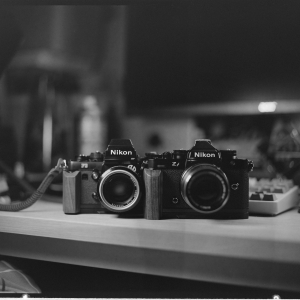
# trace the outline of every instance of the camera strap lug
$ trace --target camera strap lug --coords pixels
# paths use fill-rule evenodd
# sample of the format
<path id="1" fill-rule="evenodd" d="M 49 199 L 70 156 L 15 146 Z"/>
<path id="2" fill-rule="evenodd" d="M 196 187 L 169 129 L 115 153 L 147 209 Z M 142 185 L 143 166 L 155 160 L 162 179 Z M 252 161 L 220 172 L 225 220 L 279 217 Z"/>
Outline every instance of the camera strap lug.
<path id="1" fill-rule="evenodd" d="M 68 167 L 66 162 L 67 161 L 61 158 L 59 158 L 59 159 L 56 166 L 53 168 L 60 173 L 64 170 L 67 171 Z"/>
<path id="2" fill-rule="evenodd" d="M 232 184 L 231 187 L 233 190 L 237 190 L 239 186 L 239 183 L 234 183 L 236 184 Z"/>

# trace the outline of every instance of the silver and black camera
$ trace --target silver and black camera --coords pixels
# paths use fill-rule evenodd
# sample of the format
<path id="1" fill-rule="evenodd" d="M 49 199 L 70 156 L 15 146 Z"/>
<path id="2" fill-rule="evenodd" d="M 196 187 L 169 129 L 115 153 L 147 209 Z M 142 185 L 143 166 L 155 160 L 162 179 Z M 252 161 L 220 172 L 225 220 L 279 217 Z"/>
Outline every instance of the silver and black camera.
<path id="1" fill-rule="evenodd" d="M 141 161 L 129 139 L 112 139 L 104 153 L 98 152 L 91 153 L 89 156 L 83 155 L 77 156 L 75 160 L 70 160 L 67 168 L 63 172 L 63 209 L 66 214 L 89 213 L 104 213 L 108 212 L 117 213 L 143 213 L 143 209 L 144 201 L 141 201 L 144 193 L 144 186 L 141 174 Z"/>
<path id="2" fill-rule="evenodd" d="M 213 218 L 236 219 L 248 219 L 249 195 L 249 178 L 248 173 L 253 169 L 253 162 L 246 159 L 237 159 L 235 150 L 218 150 L 212 145 L 210 140 L 205 139 L 195 140 L 195 145 L 189 150 L 174 150 L 172 153 L 166 152 L 160 155 L 153 153 L 146 154 L 148 161 L 147 166 L 144 170 L 144 178 L 146 189 L 145 217 L 148 219 L 157 219 L 169 217 L 188 218 Z"/>

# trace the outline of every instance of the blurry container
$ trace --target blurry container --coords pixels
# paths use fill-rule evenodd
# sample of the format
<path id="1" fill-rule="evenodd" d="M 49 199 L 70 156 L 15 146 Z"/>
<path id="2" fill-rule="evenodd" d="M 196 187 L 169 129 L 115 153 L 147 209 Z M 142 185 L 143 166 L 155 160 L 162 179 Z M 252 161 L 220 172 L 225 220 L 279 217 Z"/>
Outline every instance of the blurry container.
<path id="1" fill-rule="evenodd" d="M 10 9 L 19 23 L 24 35 L 23 42 L 17 54 L 14 58 L 7 73 L 7 96 L 4 105 L 12 108 L 6 110 L 5 121 L 18 132 L 18 159 L 24 163 L 25 172 L 35 174 L 48 171 L 57 161 L 58 157 L 69 159 L 82 152 L 89 154 L 92 151 L 105 149 L 107 145 L 108 128 L 107 119 L 115 126 L 121 123 L 123 111 L 119 103 L 124 64 L 125 38 L 124 28 L 126 11 L 121 7 L 112 5 L 102 6 L 50 5 L 52 6 L 11 6 Z M 106 116 L 108 102 L 110 103 L 115 119 Z M 17 123 L 10 121 L 17 119 L 21 115 L 21 122 Z M 96 78 L 91 80 L 92 74 L 96 74 Z M 21 96 L 23 101 L 17 101 Z M 24 104 L 27 109 L 23 110 Z"/>
<path id="2" fill-rule="evenodd" d="M 15 66 L 20 67 L 34 67 L 41 68 L 47 71 L 51 70 L 62 71 L 81 71 L 87 68 L 98 68 L 103 62 L 103 56 L 105 49 L 107 34 L 107 27 L 114 13 L 114 6 L 108 6 L 62 5 L 38 6 L 14 6 L 10 8 L 23 31 L 24 37 L 22 45 L 14 61 Z"/>
<path id="3" fill-rule="evenodd" d="M 107 126 L 105 116 L 105 109 L 103 105 L 101 107 L 100 103 L 94 95 L 88 95 L 83 98 L 82 109 L 80 114 L 79 129 L 79 150 L 80 154 L 84 154 L 88 155 L 92 152 L 98 151 L 102 151 L 106 148 Z"/>

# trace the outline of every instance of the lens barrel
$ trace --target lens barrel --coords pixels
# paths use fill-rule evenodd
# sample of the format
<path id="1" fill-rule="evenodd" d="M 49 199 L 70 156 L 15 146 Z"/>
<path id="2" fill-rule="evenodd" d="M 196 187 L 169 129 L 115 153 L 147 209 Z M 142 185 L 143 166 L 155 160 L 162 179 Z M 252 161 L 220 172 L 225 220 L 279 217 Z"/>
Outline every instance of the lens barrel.
<path id="1" fill-rule="evenodd" d="M 136 173 L 128 168 L 120 166 L 116 166 L 118 167 L 113 167 L 105 171 L 102 175 L 99 182 L 98 188 L 98 192 L 103 204 L 108 210 L 119 213 L 128 211 L 135 207 L 138 203 L 141 197 L 142 190 L 141 189 L 141 183 L 140 179 Z"/>
<path id="2" fill-rule="evenodd" d="M 203 213 L 207 214 L 214 213 L 220 210 L 228 201 L 230 192 L 228 179 L 224 172 L 221 169 L 214 165 L 208 164 L 197 164 L 186 169 L 181 178 L 181 194 L 185 202 L 194 210 Z"/>

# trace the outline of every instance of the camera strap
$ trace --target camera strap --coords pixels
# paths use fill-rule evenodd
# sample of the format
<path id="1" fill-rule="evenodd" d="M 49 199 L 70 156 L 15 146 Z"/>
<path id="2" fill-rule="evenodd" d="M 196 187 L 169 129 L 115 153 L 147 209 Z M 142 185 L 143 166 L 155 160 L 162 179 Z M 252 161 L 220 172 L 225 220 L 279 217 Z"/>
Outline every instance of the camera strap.
<path id="1" fill-rule="evenodd" d="M 66 168 L 66 161 L 60 158 L 58 161 L 57 165 L 49 171 L 49 172 L 35 192 L 27 199 L 24 201 L 14 201 L 10 204 L 0 204 L 0 211 L 19 211 L 27 208 L 34 204 L 35 202 L 41 198 L 48 188 L 55 177 L 62 172 L 62 170 Z"/>

